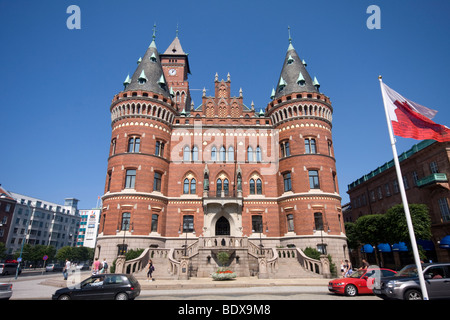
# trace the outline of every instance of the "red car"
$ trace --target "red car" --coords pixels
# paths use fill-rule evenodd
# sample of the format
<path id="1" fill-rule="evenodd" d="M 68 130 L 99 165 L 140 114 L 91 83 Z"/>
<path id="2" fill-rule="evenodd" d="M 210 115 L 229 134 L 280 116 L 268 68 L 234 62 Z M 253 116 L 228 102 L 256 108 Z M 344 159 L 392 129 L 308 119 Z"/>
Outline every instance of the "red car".
<path id="1" fill-rule="evenodd" d="M 335 279 L 329 282 L 328 288 L 330 292 L 340 294 L 344 294 L 350 296 L 355 296 L 358 294 L 373 294 L 372 290 L 374 286 L 374 282 L 379 281 L 381 277 L 387 277 L 392 276 L 398 272 L 389 269 L 373 267 L 369 267 L 368 269 L 364 269 L 353 272 L 349 277 L 343 278 Z"/>

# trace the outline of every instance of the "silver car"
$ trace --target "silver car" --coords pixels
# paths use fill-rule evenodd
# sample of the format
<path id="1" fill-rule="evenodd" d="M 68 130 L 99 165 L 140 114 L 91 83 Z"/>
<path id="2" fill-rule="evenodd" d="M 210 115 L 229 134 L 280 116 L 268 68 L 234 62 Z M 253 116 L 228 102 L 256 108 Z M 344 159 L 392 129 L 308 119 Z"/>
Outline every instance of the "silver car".
<path id="1" fill-rule="evenodd" d="M 407 265 L 394 276 L 385 278 L 382 278 L 380 284 L 373 289 L 374 294 L 384 299 L 417 300 L 422 300 L 423 298 L 416 265 L 412 264 L 413 265 Z M 432 263 L 430 264 L 423 264 L 422 267 L 428 295 L 429 299 L 450 299 L 450 263 Z"/>
<path id="2" fill-rule="evenodd" d="M 12 286 L 14 286 L 10 283 L 0 283 L 0 299 L 3 300 L 9 300 L 12 295 Z"/>

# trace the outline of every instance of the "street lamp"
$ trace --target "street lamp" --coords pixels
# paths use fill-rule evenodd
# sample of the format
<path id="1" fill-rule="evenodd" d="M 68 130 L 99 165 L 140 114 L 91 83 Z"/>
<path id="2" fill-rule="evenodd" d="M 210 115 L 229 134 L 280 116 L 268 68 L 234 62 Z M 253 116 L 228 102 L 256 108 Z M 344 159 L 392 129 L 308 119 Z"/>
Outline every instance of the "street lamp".
<path id="1" fill-rule="evenodd" d="M 262 256 L 263 249 L 262 248 L 264 247 L 262 243 L 262 239 L 263 225 L 266 225 L 266 229 L 265 232 L 268 233 L 268 226 L 267 222 L 265 223 L 261 223 L 263 222 L 257 224 L 258 228 L 260 240 L 260 252 Z M 253 233 L 257 232 L 255 231 L 257 230 L 252 230 Z"/>
<path id="2" fill-rule="evenodd" d="M 123 255 L 126 253 L 125 238 L 127 229 L 128 230 L 127 225 L 128 227 L 129 221 L 128 220 L 124 220 L 123 223 L 122 228 L 121 227 L 119 222 L 116 232 L 119 232 L 121 228 L 124 232 L 122 246 L 119 250 L 119 255 Z M 130 233 L 133 233 L 133 223 L 131 223 L 130 226 Z"/>
<path id="3" fill-rule="evenodd" d="M 320 230 L 321 232 L 321 251 L 322 251 L 321 253 L 325 255 L 326 254 L 326 250 L 324 245 L 323 238 L 324 224 L 322 224 L 322 226 Z M 328 229 L 327 233 L 328 233 L 332 230 L 330 230 L 328 224 L 327 223 L 327 229 Z"/>
<path id="4" fill-rule="evenodd" d="M 17 279 L 21 262 L 22 262 L 22 256 L 24 245 L 28 231 L 28 229 L 32 214 L 31 211 L 31 206 L 30 208 L 28 201 L 26 204 L 29 212 L 30 214 L 30 216 L 27 222 L 27 226 L 26 226 L 23 240 L 21 246 L 20 257 L 19 255 L 18 262 L 15 277 L 15 279 Z"/>
<path id="5" fill-rule="evenodd" d="M 184 255 L 186 258 L 187 254 L 187 236 L 188 232 L 186 231 L 185 243 L 184 248 Z M 182 231 L 181 228 L 181 223 L 178 231 L 179 234 L 183 233 L 180 231 Z M 195 230 L 193 230 L 192 233 L 195 234 Z"/>

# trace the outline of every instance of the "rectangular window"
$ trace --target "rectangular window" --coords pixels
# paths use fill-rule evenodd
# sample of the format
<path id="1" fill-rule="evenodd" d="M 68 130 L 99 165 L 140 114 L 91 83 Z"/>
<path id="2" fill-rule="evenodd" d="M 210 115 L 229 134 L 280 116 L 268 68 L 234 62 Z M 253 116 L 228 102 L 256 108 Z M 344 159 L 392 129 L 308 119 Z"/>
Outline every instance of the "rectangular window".
<path id="1" fill-rule="evenodd" d="M 309 174 L 310 188 L 313 189 L 320 189 L 319 177 L 318 172 L 317 170 L 309 170 Z"/>
<path id="2" fill-rule="evenodd" d="M 157 232 L 158 222 L 158 215 L 156 214 L 152 214 L 152 218 L 151 231 L 153 232 Z"/>
<path id="3" fill-rule="evenodd" d="M 291 177 L 291 173 L 289 172 L 284 174 L 283 173 L 284 185 L 284 191 L 290 191 L 292 190 Z"/>
<path id="4" fill-rule="evenodd" d="M 442 198 L 438 199 L 438 201 L 439 206 L 443 222 L 450 221 L 450 212 L 447 198 Z"/>
<path id="5" fill-rule="evenodd" d="M 153 190 L 156 191 L 161 191 L 161 174 L 157 172 L 155 172 L 154 177 L 154 186 Z"/>
<path id="6" fill-rule="evenodd" d="M 253 215 L 252 218 L 252 231 L 255 233 L 262 233 L 263 228 L 262 217 L 263 216 L 257 215 Z"/>
<path id="7" fill-rule="evenodd" d="M 193 232 L 194 230 L 194 216 L 192 215 L 186 215 L 184 216 L 183 217 L 183 232 Z"/>
<path id="8" fill-rule="evenodd" d="M 293 232 L 294 230 L 294 225 L 293 214 L 288 214 L 287 217 L 287 222 L 288 232 Z"/>
<path id="9" fill-rule="evenodd" d="M 135 187 L 136 171 L 135 169 L 126 170 L 125 188 L 129 188 L 134 189 Z"/>
<path id="10" fill-rule="evenodd" d="M 430 170 L 432 174 L 435 173 L 439 173 L 439 171 L 438 167 L 437 162 L 434 161 L 430 163 Z"/>
<path id="11" fill-rule="evenodd" d="M 316 143 L 315 139 L 305 139 L 305 153 L 310 154 L 316 154 Z"/>

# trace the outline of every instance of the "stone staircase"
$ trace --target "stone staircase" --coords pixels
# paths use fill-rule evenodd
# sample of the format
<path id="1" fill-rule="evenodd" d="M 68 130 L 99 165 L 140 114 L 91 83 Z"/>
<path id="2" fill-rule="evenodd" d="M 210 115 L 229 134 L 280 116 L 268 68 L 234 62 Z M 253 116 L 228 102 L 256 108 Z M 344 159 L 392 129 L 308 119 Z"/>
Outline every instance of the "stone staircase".
<path id="1" fill-rule="evenodd" d="M 326 258 L 317 260 L 305 256 L 302 250 L 295 248 L 260 248 L 246 239 L 230 238 L 219 247 L 215 242 L 206 239 L 192 243 L 187 249 L 188 258 L 184 256 L 184 261 L 191 261 L 183 265 L 180 262 L 184 249 L 147 248 L 138 258 L 125 262 L 124 272 L 134 274 L 137 279 L 142 281 L 147 279 L 147 264 L 150 258 L 155 268 L 152 278 L 162 280 L 169 280 L 180 279 L 180 272 L 184 272 L 184 277 L 209 277 L 209 269 L 214 270 L 216 265 L 211 257 L 216 251 L 233 249 L 232 252 L 239 252 L 239 264 L 235 260 L 231 265 L 240 276 L 250 276 L 257 275 L 264 278 L 279 279 L 324 278 L 329 277 L 329 263 Z M 200 261 L 207 261 L 210 266 L 200 265 Z M 241 270 L 244 266 L 245 270 Z"/>

